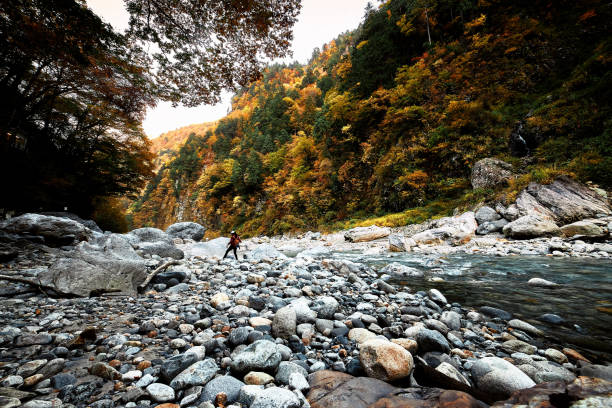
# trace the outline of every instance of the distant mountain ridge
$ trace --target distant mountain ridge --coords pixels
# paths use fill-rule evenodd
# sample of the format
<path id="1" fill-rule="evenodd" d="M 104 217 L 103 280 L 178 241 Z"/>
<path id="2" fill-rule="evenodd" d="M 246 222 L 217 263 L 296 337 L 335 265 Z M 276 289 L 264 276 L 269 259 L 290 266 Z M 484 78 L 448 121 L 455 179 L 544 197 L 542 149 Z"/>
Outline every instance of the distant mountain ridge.
<path id="1" fill-rule="evenodd" d="M 218 121 L 207 122 L 196 124 L 187 125 L 171 131 L 166 132 L 151 140 L 151 152 L 155 154 L 156 157 L 155 161 L 156 169 L 159 169 L 163 163 L 171 159 L 173 153 L 177 152 L 181 145 L 185 143 L 190 134 L 195 134 L 204 135 L 209 130 L 214 129 Z"/>

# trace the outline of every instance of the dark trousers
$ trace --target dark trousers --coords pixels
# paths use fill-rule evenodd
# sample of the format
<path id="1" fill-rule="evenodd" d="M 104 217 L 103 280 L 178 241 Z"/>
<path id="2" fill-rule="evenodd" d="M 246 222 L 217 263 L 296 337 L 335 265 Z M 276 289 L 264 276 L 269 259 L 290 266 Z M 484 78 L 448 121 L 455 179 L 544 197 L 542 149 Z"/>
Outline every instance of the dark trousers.
<path id="1" fill-rule="evenodd" d="M 227 250 L 223 258 L 224 259 L 225 259 L 228 253 L 232 250 L 233 250 L 234 254 L 236 260 L 238 260 L 236 249 L 238 247 L 234 246 L 230 246 Z"/>

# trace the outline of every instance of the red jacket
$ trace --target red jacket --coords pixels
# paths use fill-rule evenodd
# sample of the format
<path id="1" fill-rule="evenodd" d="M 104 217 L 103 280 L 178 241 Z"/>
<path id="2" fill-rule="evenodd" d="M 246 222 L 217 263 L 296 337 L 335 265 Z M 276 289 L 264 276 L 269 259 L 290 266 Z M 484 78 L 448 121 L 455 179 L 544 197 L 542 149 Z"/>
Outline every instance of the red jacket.
<path id="1" fill-rule="evenodd" d="M 230 246 L 233 247 L 237 247 L 241 241 L 240 237 L 237 235 L 232 235 L 230 238 Z"/>

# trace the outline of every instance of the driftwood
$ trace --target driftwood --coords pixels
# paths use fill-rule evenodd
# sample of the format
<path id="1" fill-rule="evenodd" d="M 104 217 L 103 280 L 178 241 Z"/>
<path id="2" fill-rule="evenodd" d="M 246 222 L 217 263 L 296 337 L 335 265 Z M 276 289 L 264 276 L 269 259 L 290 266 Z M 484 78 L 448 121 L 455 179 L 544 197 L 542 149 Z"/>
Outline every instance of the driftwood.
<path id="1" fill-rule="evenodd" d="M 179 264 L 181 263 L 177 260 L 172 260 L 163 264 L 154 270 L 145 280 L 142 284 L 138 286 L 138 290 L 141 291 L 145 289 L 155 276 L 163 271 L 170 266 Z"/>

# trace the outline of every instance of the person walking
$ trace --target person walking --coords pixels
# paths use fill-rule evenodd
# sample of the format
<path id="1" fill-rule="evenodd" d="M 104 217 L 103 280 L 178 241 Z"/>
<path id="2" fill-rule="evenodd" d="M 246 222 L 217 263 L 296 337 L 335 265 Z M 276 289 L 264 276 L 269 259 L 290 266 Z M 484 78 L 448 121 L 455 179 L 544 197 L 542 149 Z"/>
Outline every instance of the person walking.
<path id="1" fill-rule="evenodd" d="M 223 258 L 224 259 L 225 259 L 228 253 L 233 250 L 236 260 L 238 260 L 236 249 L 239 248 L 241 240 L 237 233 L 235 231 L 231 231 L 231 233 L 230 240 L 228 244 L 228 248 Z"/>

